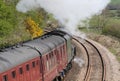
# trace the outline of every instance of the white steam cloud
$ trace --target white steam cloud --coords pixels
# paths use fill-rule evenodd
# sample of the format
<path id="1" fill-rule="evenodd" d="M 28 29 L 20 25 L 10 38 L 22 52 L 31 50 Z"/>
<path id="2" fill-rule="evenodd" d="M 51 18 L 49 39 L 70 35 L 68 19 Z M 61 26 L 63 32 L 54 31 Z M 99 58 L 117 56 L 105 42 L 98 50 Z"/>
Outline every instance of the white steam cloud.
<path id="1" fill-rule="evenodd" d="M 85 63 L 83 59 L 76 57 L 76 59 L 75 57 L 73 61 L 79 65 L 79 67 L 82 67 Z"/>
<path id="2" fill-rule="evenodd" d="M 33 10 L 39 8 L 43 8 L 48 12 L 54 15 L 55 18 L 63 25 L 69 30 L 73 33 L 76 33 L 76 31 L 78 24 L 80 24 L 81 21 L 87 19 L 85 18 L 90 18 L 92 16 L 96 14 L 100 14 L 102 11 L 107 5 L 110 1 L 111 0 L 20 0 L 16 7 L 18 11 L 25 13 L 28 11 Z"/>

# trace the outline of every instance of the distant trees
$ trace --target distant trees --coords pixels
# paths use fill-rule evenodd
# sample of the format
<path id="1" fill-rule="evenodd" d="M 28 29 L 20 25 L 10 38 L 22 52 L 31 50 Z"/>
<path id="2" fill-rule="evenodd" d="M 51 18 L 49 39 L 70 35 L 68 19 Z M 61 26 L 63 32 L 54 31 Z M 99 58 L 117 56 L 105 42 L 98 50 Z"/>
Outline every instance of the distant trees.
<path id="1" fill-rule="evenodd" d="M 120 20 L 118 19 L 114 19 L 110 18 L 109 21 L 103 29 L 102 32 L 105 34 L 107 34 L 115 36 L 119 38 L 120 38 Z"/>
<path id="2" fill-rule="evenodd" d="M 107 9 L 112 10 L 120 10 L 120 5 L 119 4 L 113 5 L 109 4 L 107 8 Z"/>
<path id="3" fill-rule="evenodd" d="M 107 18 L 106 18 L 102 15 L 96 15 L 94 16 L 93 16 L 89 23 L 91 25 L 89 26 L 97 29 L 103 29 L 105 26 L 107 22 Z"/>
<path id="4" fill-rule="evenodd" d="M 91 29 L 95 28 L 95 30 L 101 30 L 101 33 L 115 36 L 119 38 L 120 38 L 120 10 L 109 10 L 107 9 L 103 11 L 102 14 L 93 16 L 90 20 L 89 23 L 90 28 L 93 28 Z"/>

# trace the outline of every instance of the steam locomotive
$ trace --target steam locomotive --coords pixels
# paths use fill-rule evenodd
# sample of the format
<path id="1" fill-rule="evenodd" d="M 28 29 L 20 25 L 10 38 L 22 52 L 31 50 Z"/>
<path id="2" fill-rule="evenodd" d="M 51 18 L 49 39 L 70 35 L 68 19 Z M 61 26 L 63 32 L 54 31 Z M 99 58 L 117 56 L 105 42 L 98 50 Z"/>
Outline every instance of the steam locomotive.
<path id="1" fill-rule="evenodd" d="M 61 77 L 63 77 L 67 71 L 71 69 L 72 65 L 71 62 L 75 55 L 75 46 L 73 46 L 71 42 L 72 36 L 66 32 L 61 30 L 55 30 L 53 31 L 48 33 L 41 37 L 39 37 L 31 41 L 24 42 L 23 44 L 22 44 L 1 50 L 0 51 L 0 81 L 61 81 Z"/>

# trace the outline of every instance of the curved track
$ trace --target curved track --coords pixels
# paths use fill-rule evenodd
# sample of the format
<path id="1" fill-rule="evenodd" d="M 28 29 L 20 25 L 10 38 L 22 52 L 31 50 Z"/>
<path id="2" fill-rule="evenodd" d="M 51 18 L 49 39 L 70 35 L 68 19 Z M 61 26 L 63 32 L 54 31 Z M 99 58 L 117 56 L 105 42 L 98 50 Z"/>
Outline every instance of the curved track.
<path id="1" fill-rule="evenodd" d="M 87 55 L 87 67 L 85 76 L 84 81 L 106 81 L 106 69 L 104 60 L 102 56 L 96 46 L 91 43 L 90 41 L 81 39 L 80 37 L 74 37 L 73 39 L 84 47 L 85 50 Z"/>

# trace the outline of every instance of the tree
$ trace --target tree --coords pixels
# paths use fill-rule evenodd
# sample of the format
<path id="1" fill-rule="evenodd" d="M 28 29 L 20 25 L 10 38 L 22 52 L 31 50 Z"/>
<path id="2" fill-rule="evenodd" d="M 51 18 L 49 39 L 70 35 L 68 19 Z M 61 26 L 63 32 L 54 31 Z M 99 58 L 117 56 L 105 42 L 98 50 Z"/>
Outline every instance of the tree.
<path id="1" fill-rule="evenodd" d="M 15 27 L 17 23 L 17 20 L 14 14 L 15 14 L 14 11 L 14 7 L 12 6 L 7 5 L 2 1 L 0 1 L 0 37 L 2 37 L 10 34 Z"/>

